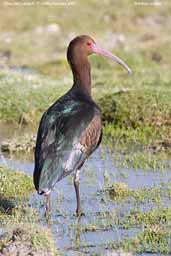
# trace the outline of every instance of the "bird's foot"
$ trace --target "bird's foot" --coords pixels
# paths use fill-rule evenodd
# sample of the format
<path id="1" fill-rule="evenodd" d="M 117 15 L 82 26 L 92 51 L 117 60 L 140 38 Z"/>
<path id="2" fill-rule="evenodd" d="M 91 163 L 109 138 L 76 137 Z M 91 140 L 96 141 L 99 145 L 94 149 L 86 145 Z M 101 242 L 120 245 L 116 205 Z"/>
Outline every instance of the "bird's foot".
<path id="1" fill-rule="evenodd" d="M 79 217 L 85 216 L 85 213 L 81 210 L 76 210 L 76 216 Z"/>

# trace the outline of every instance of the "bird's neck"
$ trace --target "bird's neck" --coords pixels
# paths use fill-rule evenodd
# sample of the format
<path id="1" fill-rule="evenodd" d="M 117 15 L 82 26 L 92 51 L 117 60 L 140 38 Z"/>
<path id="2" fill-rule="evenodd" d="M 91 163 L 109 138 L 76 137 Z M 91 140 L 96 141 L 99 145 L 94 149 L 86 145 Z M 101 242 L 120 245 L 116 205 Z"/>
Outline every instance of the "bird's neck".
<path id="1" fill-rule="evenodd" d="M 73 79 L 74 81 L 73 88 L 77 90 L 80 90 L 85 94 L 91 97 L 91 70 L 90 65 L 87 58 L 83 60 L 77 60 L 76 63 L 72 63 L 71 67 L 73 74 Z"/>

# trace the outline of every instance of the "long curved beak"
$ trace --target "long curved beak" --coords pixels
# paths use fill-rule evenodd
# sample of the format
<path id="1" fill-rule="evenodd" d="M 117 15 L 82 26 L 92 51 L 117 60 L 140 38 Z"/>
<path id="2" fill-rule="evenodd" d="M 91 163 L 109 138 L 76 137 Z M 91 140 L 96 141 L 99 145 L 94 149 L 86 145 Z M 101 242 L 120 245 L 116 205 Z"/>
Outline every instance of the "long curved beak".
<path id="1" fill-rule="evenodd" d="M 118 57 L 107 51 L 103 49 L 95 44 L 90 45 L 92 46 L 92 50 L 94 54 L 95 53 L 99 55 L 101 55 L 110 59 L 111 59 L 117 63 L 121 65 L 127 70 L 130 75 L 132 72 L 131 70 L 125 62 Z"/>

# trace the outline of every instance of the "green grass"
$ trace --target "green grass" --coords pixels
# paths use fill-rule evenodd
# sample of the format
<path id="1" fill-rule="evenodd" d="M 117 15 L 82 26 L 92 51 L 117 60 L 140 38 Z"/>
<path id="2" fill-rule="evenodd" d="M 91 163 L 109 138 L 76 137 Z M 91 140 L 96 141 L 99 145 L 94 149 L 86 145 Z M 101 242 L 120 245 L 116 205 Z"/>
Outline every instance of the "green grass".
<path id="1" fill-rule="evenodd" d="M 12 74 L 9 70 L 1 73 L 0 89 L 1 93 L 0 100 L 0 118 L 5 121 L 12 122 L 10 121 L 17 123 L 24 118 L 26 123 L 33 122 L 40 118 L 41 113 L 56 99 L 56 95 L 58 97 L 65 91 L 67 87 L 66 85 L 67 81 L 63 81 L 63 86 L 59 89 L 60 81 L 56 81 L 49 78 L 46 78 L 39 75 L 24 75 L 16 73 Z M 8 88 L 8 90 L 5 89 Z"/>
<path id="2" fill-rule="evenodd" d="M 135 208 L 125 215 L 119 215 L 115 212 L 110 218 L 112 219 L 111 223 L 107 223 L 107 227 L 110 228 L 115 224 L 118 228 L 129 229 L 135 228 L 139 230 L 138 234 L 129 239 L 124 239 L 121 241 L 115 241 L 105 245 L 107 249 L 108 248 L 114 248 L 116 249 L 121 248 L 125 251 L 129 251 L 139 253 L 151 253 L 170 254 L 171 250 L 171 246 L 170 242 L 171 236 L 170 230 L 171 218 L 171 208 L 162 207 L 161 204 L 163 196 L 169 199 L 170 197 L 170 183 L 166 189 L 162 184 L 161 186 L 147 189 L 146 188 L 142 189 L 132 190 L 125 185 L 115 183 L 109 188 L 109 192 L 110 199 L 118 201 L 125 200 L 129 198 L 131 203 L 136 202 Z M 154 207 L 149 210 L 145 212 L 139 209 L 138 205 L 142 204 L 146 204 L 147 200 L 149 202 L 153 202 Z M 158 205 L 158 207 L 154 206 Z"/>
<path id="3" fill-rule="evenodd" d="M 28 198 L 33 190 L 33 183 L 31 178 L 25 174 L 19 173 L 4 167 L 0 167 L 0 223 L 4 233 L 0 238 L 0 252 L 5 254 L 5 251 L 9 251 L 10 255 L 12 254 L 12 248 L 15 248 L 15 253 L 20 253 L 24 250 L 28 250 L 33 253 L 35 251 L 40 255 L 43 253 L 53 256 L 58 255 L 53 241 L 49 230 L 40 226 L 39 225 L 39 218 L 36 210 L 28 206 L 27 198 Z"/>
<path id="4" fill-rule="evenodd" d="M 114 230 L 129 230 L 130 234 L 133 232 L 131 238 L 127 238 L 110 241 L 105 243 L 101 242 L 100 247 L 108 249 L 121 249 L 127 252 L 131 252 L 139 254 L 144 253 L 151 253 L 170 254 L 171 250 L 170 238 L 171 238 L 170 230 L 171 218 L 171 207 L 162 207 L 162 198 L 166 198 L 170 201 L 170 184 L 167 186 L 162 185 L 157 187 L 138 189 L 134 190 L 129 188 L 126 184 L 120 183 L 115 183 L 103 192 L 102 196 L 106 192 L 106 205 L 108 200 L 115 202 L 119 208 L 115 208 L 108 212 L 97 212 L 96 217 L 92 222 L 81 226 L 81 232 L 96 232 Z M 143 206 L 147 206 L 149 202 L 151 206 L 145 211 Z M 134 236 L 134 230 L 138 232 Z M 126 208 L 129 202 L 129 209 Z"/>
<path id="5" fill-rule="evenodd" d="M 27 196 L 29 195 L 32 190 L 33 192 L 33 183 L 31 178 L 25 174 L 15 172 L 10 170 L 10 169 L 0 166 L 0 195 L 3 199 L 3 197 L 8 198 L 15 198 Z"/>
<path id="6" fill-rule="evenodd" d="M 156 209 L 152 209 L 151 211 L 144 212 L 138 211 L 132 211 L 127 215 L 124 218 L 120 223 L 122 225 L 126 228 L 131 227 L 141 227 L 141 225 L 145 226 L 152 225 L 165 225 L 171 221 L 171 209 L 169 208 L 160 208 Z"/>
<path id="7" fill-rule="evenodd" d="M 122 203 L 130 203 L 136 207 L 137 207 L 142 204 L 146 205 L 147 204 L 151 204 L 156 205 L 161 207 L 162 200 L 164 199 L 169 201 L 171 197 L 171 193 L 170 184 L 169 182 L 167 185 L 161 183 L 160 185 L 156 186 L 152 186 L 148 188 L 144 187 L 145 188 L 136 189 L 132 189 L 128 187 L 125 183 L 120 183 L 116 182 L 111 185 L 106 186 L 102 191 L 102 198 L 104 198 L 106 202 L 107 201 L 109 200 L 118 203 L 124 202 Z M 129 219 L 130 215 L 128 215 L 128 219 L 126 216 L 124 219 L 125 226 L 128 225 L 127 227 L 132 227 L 127 223 L 130 223 Z M 136 218 L 136 212 L 133 211 L 131 215 L 131 216 Z M 165 208 L 163 211 L 165 212 Z M 156 212 L 155 209 L 154 212 Z M 119 222 L 120 223 L 123 221 Z"/>
<path id="8" fill-rule="evenodd" d="M 170 100 L 171 96 L 170 83 L 171 85 L 170 64 L 171 49 L 170 44 L 170 11 L 171 5 L 167 2 L 167 9 L 164 3 L 160 8 L 152 6 L 144 7 L 135 5 L 133 1 L 126 0 L 113 4 L 112 0 L 104 1 L 103 8 L 99 8 L 101 3 L 91 0 L 87 2 L 81 1 L 72 7 L 60 7 L 50 8 L 39 6 L 39 12 L 33 6 L 27 9 L 27 15 L 22 16 L 26 9 L 21 6 L 15 10 L 15 15 L 10 8 L 3 6 L 0 11 L 1 16 L 0 37 L 0 52 L 11 54 L 7 65 L 19 66 L 24 65 L 35 68 L 41 74 L 28 75 L 2 70 L 0 74 L 0 118 L 2 122 L 32 124 L 37 125 L 43 112 L 58 98 L 72 86 L 72 76 L 66 60 L 66 48 L 71 38 L 82 33 L 92 35 L 99 44 L 122 58 L 131 68 L 133 72 L 132 76 L 127 76 L 125 71 L 118 65 L 102 57 L 93 55 L 89 58 L 92 65 L 92 95 L 102 109 L 103 117 L 103 127 L 104 141 L 112 140 L 112 146 L 115 150 L 126 154 L 125 164 L 131 164 L 135 168 L 144 167 L 148 169 L 167 167 L 166 160 L 170 158 L 171 132 L 170 126 L 171 108 Z M 55 33 L 48 32 L 48 25 L 57 23 L 59 31 Z M 132 160 L 129 154 L 130 148 L 132 152 L 137 152 Z M 162 151 L 166 152 L 164 161 L 160 161 Z M 84 32 L 81 24 L 77 20 L 80 16 L 84 25 Z M 100 10 L 97 16 L 93 14 L 96 9 Z M 89 19 L 86 18 L 89 12 Z M 125 18 L 120 19 L 120 15 Z"/>
<path id="9" fill-rule="evenodd" d="M 113 158 L 117 167 L 121 169 L 126 167 L 135 169 L 137 171 L 141 169 L 145 171 L 147 171 L 162 172 L 166 170 L 170 170 L 171 166 L 170 157 L 170 153 L 169 148 L 167 153 L 167 150 L 159 148 L 162 151 L 156 153 L 155 151 L 146 149 L 142 150 L 142 149 L 134 151 L 131 152 L 131 148 L 129 152 L 128 149 L 128 145 L 127 148 L 121 150 L 121 154 L 118 148 L 119 153 L 114 154 Z"/>
<path id="10" fill-rule="evenodd" d="M 149 227 L 145 228 L 143 232 L 135 237 L 129 240 L 125 239 L 121 242 L 119 243 L 114 243 L 110 245 L 109 244 L 109 248 L 113 248 L 118 249 L 116 248 L 121 248 L 126 251 L 128 251 L 135 252 L 139 254 L 144 253 L 156 253 L 162 255 L 170 255 L 171 251 L 171 246 L 170 241 L 171 237 L 170 228 L 166 227 L 167 228 L 162 228 L 158 226 L 147 226 Z"/>
<path id="11" fill-rule="evenodd" d="M 171 236 L 170 230 L 171 216 L 171 208 L 160 208 L 156 209 L 143 213 L 144 212 L 133 211 L 128 215 L 124 219 L 122 225 L 124 226 L 126 223 L 126 227 L 137 227 L 142 228 L 142 232 L 130 239 L 125 239 L 117 243 L 113 243 L 112 247 L 117 248 L 122 248 L 127 251 L 130 251 L 138 253 L 151 253 L 170 254 L 171 250 L 171 246 L 170 242 Z"/>
<path id="12" fill-rule="evenodd" d="M 140 168 L 151 169 L 165 169 L 170 167 L 169 159 L 171 152 L 171 131 L 170 127 L 171 107 L 171 91 L 169 87 L 171 80 L 170 70 L 163 68 L 162 72 L 158 67 L 153 69 L 148 70 L 144 59 L 144 71 L 137 70 L 136 66 L 132 76 L 126 76 L 119 66 L 117 73 L 113 73 L 113 63 L 107 62 L 107 67 L 105 67 L 106 61 L 93 56 L 90 61 L 94 64 L 92 72 L 93 74 L 93 86 L 92 91 L 93 97 L 102 109 L 103 129 L 103 141 L 108 143 L 115 152 L 115 160 L 117 156 L 116 152 L 124 153 L 125 158 L 123 163 L 136 169 Z M 0 73 L 0 117 L 3 122 L 16 124 L 33 125 L 37 127 L 38 123 L 43 112 L 57 99 L 69 89 L 72 84 L 71 72 L 69 77 L 58 76 L 58 79 L 37 74 L 25 75 L 7 70 Z M 103 70 L 102 74 L 99 70 Z"/>
<path id="13" fill-rule="evenodd" d="M 101 199 L 105 204 L 112 203 L 117 207 L 108 212 L 97 212 L 96 215 L 97 215 L 93 222 L 82 226 L 82 231 L 85 232 L 91 231 L 94 232 L 98 230 L 109 230 L 114 228 L 119 229 L 129 229 L 136 228 L 140 229 L 149 225 L 164 225 L 171 222 L 171 209 L 162 207 L 162 203 L 163 199 L 170 201 L 171 195 L 170 183 L 166 184 L 168 185 L 161 184 L 158 186 L 153 186 L 149 188 L 131 189 L 124 183 L 115 183 L 110 186 L 105 187 L 101 192 Z M 142 209 L 149 209 L 146 211 Z"/>

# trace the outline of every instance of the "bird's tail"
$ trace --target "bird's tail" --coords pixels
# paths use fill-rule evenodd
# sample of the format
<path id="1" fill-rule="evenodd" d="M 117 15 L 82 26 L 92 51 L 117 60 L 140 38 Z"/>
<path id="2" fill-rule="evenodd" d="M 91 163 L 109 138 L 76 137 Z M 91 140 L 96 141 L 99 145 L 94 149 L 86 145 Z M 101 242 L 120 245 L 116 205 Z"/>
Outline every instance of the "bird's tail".
<path id="1" fill-rule="evenodd" d="M 46 189 L 39 190 L 37 191 L 39 195 L 43 195 L 46 196 L 50 194 L 51 193 L 51 189 L 45 188 Z"/>
<path id="2" fill-rule="evenodd" d="M 33 178 L 35 189 L 36 189 L 38 194 L 41 195 L 47 196 L 49 193 L 50 195 L 51 189 L 46 187 L 44 188 L 40 188 L 39 184 L 40 180 L 40 174 L 41 172 L 37 169 L 35 167 L 34 171 Z"/>

